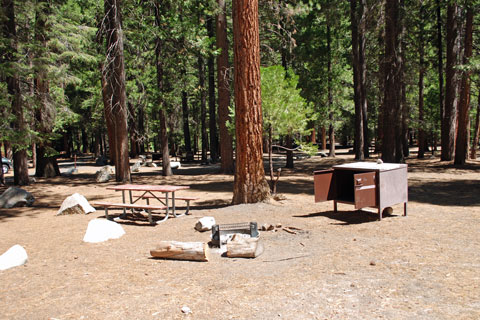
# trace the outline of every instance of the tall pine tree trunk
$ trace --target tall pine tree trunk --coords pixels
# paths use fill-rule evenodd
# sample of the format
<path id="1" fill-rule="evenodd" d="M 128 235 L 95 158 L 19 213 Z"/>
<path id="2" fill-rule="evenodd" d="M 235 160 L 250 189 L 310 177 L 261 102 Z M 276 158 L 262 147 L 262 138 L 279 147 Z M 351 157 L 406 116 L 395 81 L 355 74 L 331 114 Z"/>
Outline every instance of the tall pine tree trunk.
<path id="1" fill-rule="evenodd" d="M 207 123 L 206 95 L 205 86 L 205 71 L 204 62 L 201 52 L 198 55 L 198 71 L 200 94 L 200 110 L 201 132 L 201 155 L 203 163 L 207 163 L 208 142 Z"/>
<path id="2" fill-rule="evenodd" d="M 104 0 L 107 48 L 106 53 L 107 66 L 106 69 L 107 72 L 106 77 L 107 84 L 110 88 L 111 97 L 109 100 L 114 121 L 115 159 L 115 171 L 116 181 L 125 183 L 131 181 L 130 173 L 127 115 L 125 78 L 123 43 L 123 33 L 121 25 L 121 0 Z"/>
<path id="3" fill-rule="evenodd" d="M 208 57 L 207 63 L 208 69 L 208 84 L 209 118 L 210 156 L 213 162 L 216 162 L 218 159 L 218 136 L 217 132 L 216 109 L 215 84 L 215 63 L 213 54 L 210 53 Z M 213 38 L 215 36 L 215 32 L 213 24 L 213 17 L 209 16 L 206 21 L 207 27 L 207 31 L 209 38 Z M 214 45 L 212 41 L 211 47 L 212 51 L 214 49 Z"/>
<path id="4" fill-rule="evenodd" d="M 457 37 L 458 39 L 458 27 L 457 23 L 458 7 L 457 3 L 451 2 L 447 8 L 447 32 L 446 39 L 447 45 L 446 78 L 446 87 L 443 123 L 441 135 L 441 142 L 442 146 L 441 151 L 441 160 L 445 161 L 449 161 L 453 159 L 456 127 L 457 87 L 457 71 L 456 73 L 457 58 L 459 51 Z"/>
<path id="5" fill-rule="evenodd" d="M 183 127 L 184 139 L 186 156 L 186 160 L 189 161 L 193 161 L 194 159 L 191 144 L 191 138 L 190 131 L 189 118 L 188 97 L 187 93 L 186 91 L 182 91 L 182 109 Z"/>
<path id="6" fill-rule="evenodd" d="M 439 85 L 439 106 L 440 124 L 441 132 L 445 131 L 444 130 L 444 121 L 443 123 L 444 115 L 444 108 L 445 104 L 444 97 L 444 83 L 443 60 L 443 56 L 442 33 L 442 29 L 441 8 L 441 4 L 440 0 L 436 0 L 436 13 L 437 35 L 437 62 Z"/>
<path id="7" fill-rule="evenodd" d="M 36 8 L 35 17 L 35 40 L 38 46 L 36 50 L 34 88 L 36 97 L 37 107 L 35 116 L 38 133 L 39 131 L 44 138 L 37 143 L 37 162 L 35 175 L 38 177 L 51 177 L 61 175 L 56 158 L 49 154 L 48 149 L 50 146 L 49 136 L 52 132 L 56 114 L 56 110 L 49 102 L 49 82 L 47 76 L 47 71 L 48 67 L 43 61 L 47 55 L 46 51 L 48 39 L 48 28 L 47 19 L 51 13 L 50 3 L 46 0 L 39 0 Z"/>
<path id="8" fill-rule="evenodd" d="M 476 159 L 476 150 L 479 144 L 480 128 L 480 93 L 478 96 L 476 115 L 474 130 L 473 142 L 471 148 L 470 159 Z"/>
<path id="9" fill-rule="evenodd" d="M 362 10 L 357 7 L 357 0 L 351 0 L 350 3 L 351 27 L 352 39 L 352 53 L 354 89 L 355 120 L 355 141 L 354 145 L 355 151 L 355 160 L 364 160 L 364 140 L 363 119 L 362 96 L 362 70 L 360 64 L 360 58 L 359 29 L 360 22 L 359 13 Z M 327 34 L 329 29 L 327 28 Z"/>
<path id="10" fill-rule="evenodd" d="M 397 29 L 399 21 L 399 5 L 398 0 L 386 1 L 385 10 L 385 49 L 384 70 L 385 74 L 384 81 L 383 123 L 382 159 L 386 162 L 396 162 L 396 139 L 398 124 L 397 113 L 398 115 L 401 88 L 398 82 L 398 71 L 400 67 L 398 53 L 398 31 Z"/>
<path id="11" fill-rule="evenodd" d="M 327 62 L 327 87 L 329 118 L 329 138 L 330 142 L 329 157 L 335 157 L 335 143 L 334 128 L 333 93 L 333 88 L 332 63 L 331 40 L 331 30 L 329 22 L 327 20 L 327 57 L 328 55 Z M 363 131 L 362 136 L 363 138 Z"/>
<path id="12" fill-rule="evenodd" d="M 260 83 L 260 53 L 258 11 L 258 0 L 235 0 L 233 4 L 234 57 L 235 79 L 235 110 L 236 116 L 235 120 L 236 126 L 236 167 L 234 185 L 233 204 L 248 203 L 254 203 L 266 200 L 270 197 L 270 190 L 266 180 L 263 159 L 262 137 L 263 131 Z"/>
<path id="13" fill-rule="evenodd" d="M 9 94 L 12 100 L 12 112 L 15 117 L 13 121 L 13 128 L 19 137 L 26 137 L 26 124 L 23 111 L 19 80 L 16 69 L 14 66 L 15 58 L 17 51 L 17 39 L 15 17 L 14 0 L 2 0 L 2 5 L 5 15 L 2 27 L 3 34 L 5 39 L 9 39 L 9 44 L 5 49 L 4 56 L 4 60 L 12 71 L 6 78 L 7 88 Z M 22 186 L 30 184 L 29 183 L 27 157 L 27 153 L 25 148 L 29 141 L 16 141 L 17 146 L 14 146 L 13 158 L 14 172 L 14 184 Z M 4 185 L 3 169 L 1 179 Z M 24 144 L 24 147 L 20 146 Z"/>
<path id="14" fill-rule="evenodd" d="M 168 142 L 167 125 L 165 110 L 166 108 L 166 104 L 163 96 L 166 90 L 166 86 L 162 53 L 163 55 L 164 44 L 162 39 L 157 35 L 156 42 L 156 46 L 155 50 L 156 60 L 157 82 L 157 86 L 160 93 L 158 102 L 159 108 L 160 133 L 159 136 L 162 154 L 162 176 L 169 176 L 173 175 L 170 163 L 170 158 Z M 165 3 L 157 0 L 155 8 L 155 26 L 160 29 L 161 23 L 161 10 L 165 8 Z"/>
<path id="15" fill-rule="evenodd" d="M 454 164 L 459 165 L 465 164 L 468 153 L 469 121 L 470 99 L 470 71 L 464 71 L 462 77 L 459 108 L 458 113 L 458 131 L 456 143 Z M 464 47 L 463 64 L 467 65 L 472 55 L 473 33 L 473 16 L 474 16 L 472 7 L 467 7 L 465 34 Z"/>
<path id="16" fill-rule="evenodd" d="M 418 141 L 417 143 L 418 147 L 418 152 L 417 157 L 420 159 L 424 158 L 425 146 L 426 138 L 425 140 L 424 119 L 424 76 L 425 72 L 424 49 L 424 30 L 425 8 L 422 0 L 420 2 L 419 36 L 418 42 L 419 44 L 419 69 L 418 92 L 418 108 L 419 112 Z"/>
<path id="17" fill-rule="evenodd" d="M 216 22 L 216 34 L 217 48 L 221 50 L 221 51 L 217 58 L 218 106 L 218 116 L 220 139 L 221 173 L 234 173 L 234 168 L 232 138 L 226 125 L 227 121 L 230 121 L 229 111 L 230 99 L 230 77 L 228 57 L 228 44 L 227 29 L 226 6 L 225 0 L 218 0 L 219 12 Z"/>
<path id="18" fill-rule="evenodd" d="M 107 133 L 109 150 L 109 154 L 110 164 L 113 165 L 115 164 L 116 153 L 115 134 L 115 126 L 114 117 L 112 112 L 111 97 L 111 88 L 106 78 L 107 70 L 101 62 L 100 66 L 101 75 L 102 97 L 104 108 L 104 112 L 105 122 L 107 129 Z"/>

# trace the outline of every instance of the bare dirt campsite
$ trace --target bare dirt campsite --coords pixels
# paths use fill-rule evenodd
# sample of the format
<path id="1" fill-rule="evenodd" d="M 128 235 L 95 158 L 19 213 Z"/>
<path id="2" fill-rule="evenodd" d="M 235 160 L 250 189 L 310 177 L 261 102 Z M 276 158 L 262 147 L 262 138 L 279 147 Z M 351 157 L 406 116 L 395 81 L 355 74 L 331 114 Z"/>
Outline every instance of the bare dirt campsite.
<path id="1" fill-rule="evenodd" d="M 37 198 L 33 207 L 0 210 L 0 254 L 17 243 L 26 248 L 29 258 L 25 265 L 0 272 L 0 319 L 476 319 L 480 318 L 480 161 L 470 161 L 466 166 L 454 167 L 437 159 L 408 160 L 409 204 L 407 217 L 402 216 L 403 205 L 393 206 L 393 213 L 379 222 L 373 210 L 355 211 L 352 206 L 339 204 L 339 212 L 334 214 L 332 202 L 314 203 L 312 171 L 353 160 L 353 156 L 344 154 L 334 159 L 317 157 L 296 161 L 296 170 L 283 170 L 278 189 L 283 198 L 266 203 L 231 206 L 233 176 L 217 174 L 217 165 L 184 164 L 170 177 L 161 177 L 159 168 L 143 167 L 131 176 L 137 184 L 170 184 L 191 186 L 181 194 L 200 198 L 192 206 L 191 215 L 171 219 L 152 227 L 145 218 L 119 220 L 126 233 L 123 237 L 96 244 L 82 242 L 89 220 L 105 217 L 102 209 L 88 215 L 55 215 L 64 199 L 77 191 L 90 201 L 121 199 L 120 193 L 105 189 L 116 182 L 95 183 L 93 162 L 79 162 L 78 174 L 40 180 L 25 188 Z M 195 221 L 204 216 L 213 216 L 218 223 L 255 222 L 276 225 L 275 230 L 259 232 L 266 251 L 256 259 L 226 258 L 212 252 L 208 262 L 153 259 L 149 252 L 162 240 L 209 242 L 211 234 L 194 231 Z M 181 312 L 187 306 L 191 312 Z"/>

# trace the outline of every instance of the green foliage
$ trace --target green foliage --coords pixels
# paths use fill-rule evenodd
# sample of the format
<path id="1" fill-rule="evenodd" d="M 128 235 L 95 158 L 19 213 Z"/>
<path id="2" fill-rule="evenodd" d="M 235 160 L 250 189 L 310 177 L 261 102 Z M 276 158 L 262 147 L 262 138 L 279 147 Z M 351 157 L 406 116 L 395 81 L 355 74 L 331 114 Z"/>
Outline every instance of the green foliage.
<path id="1" fill-rule="evenodd" d="M 308 123 L 314 120 L 315 116 L 312 105 L 307 103 L 304 98 L 300 95 L 300 89 L 297 89 L 298 80 L 298 76 L 294 74 L 292 70 L 286 71 L 280 66 L 272 66 L 270 67 L 261 67 L 262 108 L 263 114 L 264 130 L 268 131 L 272 127 L 274 134 L 274 138 L 284 135 L 298 135 L 302 136 L 306 135 L 311 131 L 308 128 Z"/>

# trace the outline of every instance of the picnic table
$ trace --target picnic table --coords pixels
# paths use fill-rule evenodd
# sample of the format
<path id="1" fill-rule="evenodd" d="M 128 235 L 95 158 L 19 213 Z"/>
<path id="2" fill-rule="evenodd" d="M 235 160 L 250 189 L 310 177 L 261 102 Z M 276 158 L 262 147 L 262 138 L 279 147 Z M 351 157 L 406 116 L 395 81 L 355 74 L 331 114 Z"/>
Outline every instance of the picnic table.
<path id="1" fill-rule="evenodd" d="M 188 213 L 188 206 L 186 213 L 180 215 L 176 214 L 175 201 L 177 199 L 186 200 L 188 204 L 190 200 L 194 200 L 196 199 L 187 197 L 179 198 L 175 196 L 175 192 L 189 188 L 189 186 L 159 185 L 147 185 L 126 184 L 108 187 L 107 190 L 122 191 L 122 203 L 97 202 L 96 205 L 103 206 L 105 209 L 107 219 L 108 217 L 108 207 L 118 207 L 123 208 L 124 214 L 126 216 L 126 209 L 131 209 L 133 213 L 136 210 L 145 211 L 148 215 L 148 219 L 151 224 L 153 224 L 153 219 L 151 215 L 152 210 L 165 210 L 165 217 L 156 223 L 162 222 L 168 219 L 170 210 L 172 211 L 174 217 L 178 217 Z M 159 201 L 161 205 L 152 205 L 149 203 L 149 199 L 155 199 Z M 140 200 L 146 200 L 146 204 L 139 203 Z M 140 192 L 140 194 L 133 194 L 133 192 Z M 127 200 L 126 193 L 128 190 L 128 198 Z"/>

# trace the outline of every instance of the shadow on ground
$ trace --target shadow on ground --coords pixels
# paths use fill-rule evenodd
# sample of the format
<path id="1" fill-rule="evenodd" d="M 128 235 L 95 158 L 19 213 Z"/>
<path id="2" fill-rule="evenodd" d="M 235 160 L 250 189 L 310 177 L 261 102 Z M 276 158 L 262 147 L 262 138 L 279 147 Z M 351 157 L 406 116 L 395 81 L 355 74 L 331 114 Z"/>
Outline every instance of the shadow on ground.
<path id="1" fill-rule="evenodd" d="M 432 181 L 415 184 L 415 183 L 409 186 L 409 200 L 424 203 L 446 206 L 473 206 L 480 205 L 480 180 L 450 180 L 448 181 Z"/>
<path id="2" fill-rule="evenodd" d="M 320 212 L 312 213 L 304 215 L 296 215 L 292 217 L 299 218 L 303 218 L 324 217 L 335 220 L 340 222 L 332 222 L 331 225 L 344 225 L 361 224 L 376 221 L 378 220 L 378 215 L 377 213 L 361 210 L 355 210 L 353 211 L 340 211 L 336 212 L 332 211 Z M 399 215 L 392 215 L 384 214 L 382 219 L 396 217 Z"/>

